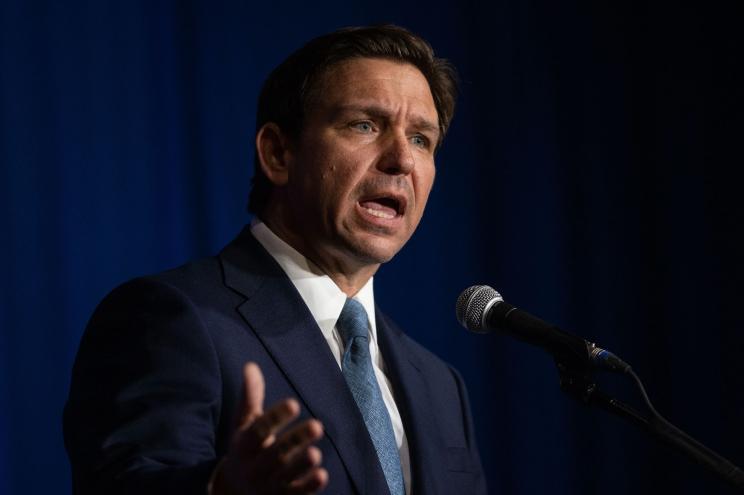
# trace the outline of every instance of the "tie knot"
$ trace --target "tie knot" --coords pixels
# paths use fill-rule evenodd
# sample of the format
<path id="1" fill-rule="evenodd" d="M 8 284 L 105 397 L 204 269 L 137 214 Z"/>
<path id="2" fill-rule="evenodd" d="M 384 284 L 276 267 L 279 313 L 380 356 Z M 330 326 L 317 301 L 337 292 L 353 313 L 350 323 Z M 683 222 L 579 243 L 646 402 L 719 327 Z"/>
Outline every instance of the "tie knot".
<path id="1" fill-rule="evenodd" d="M 362 337 L 367 338 L 368 332 L 368 321 L 367 314 L 361 303 L 348 297 L 337 322 L 337 327 L 344 342 L 350 342 L 351 338 Z"/>

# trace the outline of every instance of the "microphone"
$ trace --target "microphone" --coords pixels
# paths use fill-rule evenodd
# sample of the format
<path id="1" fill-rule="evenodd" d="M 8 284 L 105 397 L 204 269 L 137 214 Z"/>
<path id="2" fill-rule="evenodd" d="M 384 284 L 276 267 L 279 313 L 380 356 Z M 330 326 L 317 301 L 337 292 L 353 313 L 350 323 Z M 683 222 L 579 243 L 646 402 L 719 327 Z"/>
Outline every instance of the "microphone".
<path id="1" fill-rule="evenodd" d="M 476 285 L 465 289 L 458 298 L 456 306 L 457 319 L 466 329 L 478 333 L 488 333 L 495 331 L 506 334 L 519 340 L 542 348 L 554 356 L 558 362 L 568 365 L 591 366 L 618 372 L 628 373 L 632 369 L 629 365 L 610 352 L 577 336 L 568 333 L 505 302 L 500 294 L 488 285 Z"/>

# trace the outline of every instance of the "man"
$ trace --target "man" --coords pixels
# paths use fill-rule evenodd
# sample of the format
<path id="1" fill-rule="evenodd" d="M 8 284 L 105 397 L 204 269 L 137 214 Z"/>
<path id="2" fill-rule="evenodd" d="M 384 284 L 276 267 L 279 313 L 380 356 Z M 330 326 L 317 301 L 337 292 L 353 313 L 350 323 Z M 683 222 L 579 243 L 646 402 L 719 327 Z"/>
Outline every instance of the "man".
<path id="1" fill-rule="evenodd" d="M 464 386 L 456 372 L 409 339 L 375 308 L 371 278 L 382 263 L 391 259 L 412 235 L 423 213 L 435 176 L 434 156 L 452 117 L 456 90 L 453 70 L 420 38 L 396 26 L 344 29 L 311 41 L 271 72 L 259 99 L 256 142 L 256 172 L 249 207 L 258 218 L 215 258 L 199 261 L 159 275 L 134 280 L 113 291 L 100 305 L 86 330 L 75 365 L 69 401 L 65 413 L 65 435 L 76 493 L 290 493 L 379 494 L 486 493 Z"/>

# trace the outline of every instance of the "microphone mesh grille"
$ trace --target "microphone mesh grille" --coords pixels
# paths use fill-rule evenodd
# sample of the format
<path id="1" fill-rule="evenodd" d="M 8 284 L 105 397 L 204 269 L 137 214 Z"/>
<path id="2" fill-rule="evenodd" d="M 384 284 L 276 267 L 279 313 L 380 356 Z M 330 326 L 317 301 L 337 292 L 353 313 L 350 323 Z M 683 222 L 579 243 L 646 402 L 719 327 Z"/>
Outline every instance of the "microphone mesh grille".
<path id="1" fill-rule="evenodd" d="M 463 291 L 462 291 L 457 300 L 456 305 L 456 314 L 458 322 L 463 326 L 467 328 L 466 317 L 468 302 L 471 296 L 480 286 L 477 285 L 469 287 Z"/>
<path id="2" fill-rule="evenodd" d="M 480 285 L 476 286 L 472 286 L 464 290 L 458 298 L 456 308 L 457 318 L 461 325 L 470 330 L 478 332 L 482 330 L 482 322 L 483 314 L 488 304 L 495 299 L 503 300 L 498 292 L 489 286 L 485 285 Z"/>

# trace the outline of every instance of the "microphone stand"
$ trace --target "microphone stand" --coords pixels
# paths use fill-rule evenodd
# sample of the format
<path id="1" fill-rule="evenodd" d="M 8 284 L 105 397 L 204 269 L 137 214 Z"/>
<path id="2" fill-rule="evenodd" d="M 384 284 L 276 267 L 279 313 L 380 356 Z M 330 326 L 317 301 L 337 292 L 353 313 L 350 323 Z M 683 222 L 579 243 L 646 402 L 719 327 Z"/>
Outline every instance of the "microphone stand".
<path id="1" fill-rule="evenodd" d="M 630 373 L 635 379 L 653 415 L 649 420 L 631 407 L 623 402 L 600 391 L 591 374 L 586 367 L 578 366 L 573 363 L 556 359 L 556 364 L 558 368 L 561 389 L 573 398 L 588 405 L 595 405 L 628 421 L 662 442 L 667 444 L 688 457 L 707 468 L 734 487 L 744 490 L 744 472 L 729 461 L 691 437 L 670 423 L 657 413 L 651 404 L 639 379 L 631 370 Z"/>

